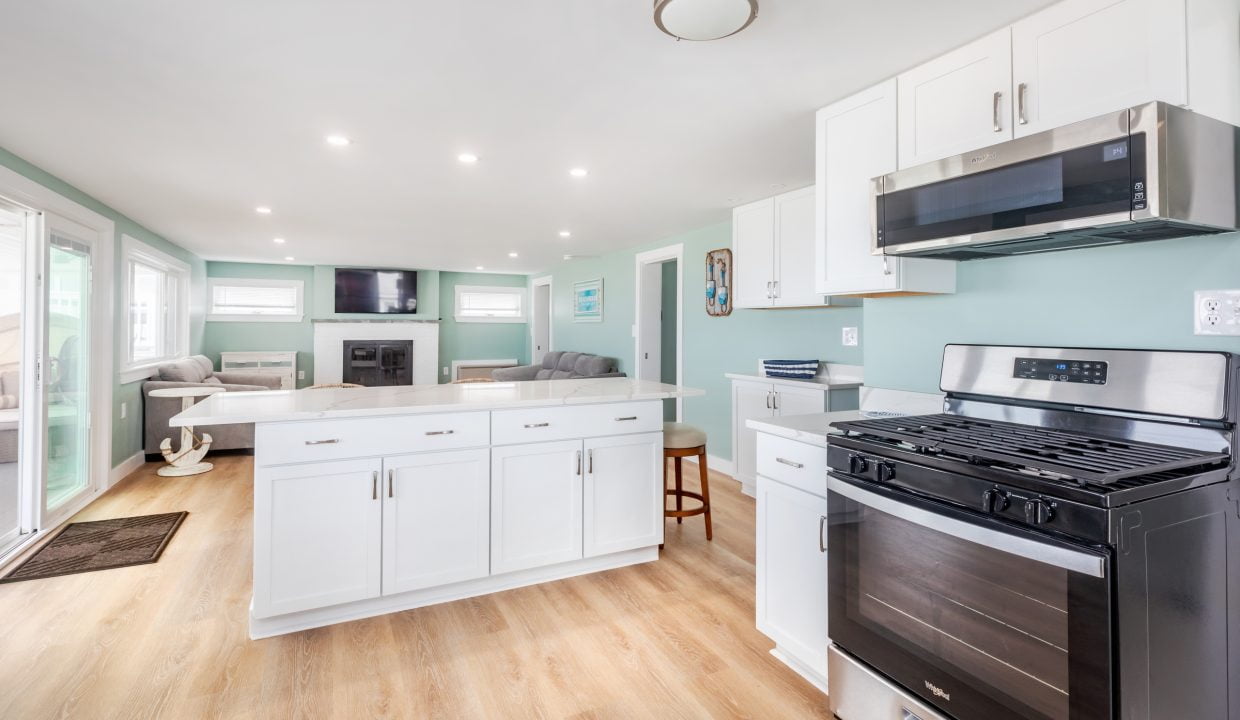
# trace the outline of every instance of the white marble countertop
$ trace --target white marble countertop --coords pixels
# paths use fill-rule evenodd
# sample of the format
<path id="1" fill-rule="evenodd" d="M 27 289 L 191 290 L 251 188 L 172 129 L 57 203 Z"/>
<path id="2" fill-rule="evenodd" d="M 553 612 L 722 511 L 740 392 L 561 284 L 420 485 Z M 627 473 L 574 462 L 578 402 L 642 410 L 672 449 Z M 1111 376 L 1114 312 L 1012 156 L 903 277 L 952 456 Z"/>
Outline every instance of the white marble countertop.
<path id="1" fill-rule="evenodd" d="M 859 387 L 864 383 L 861 378 L 848 377 L 828 378 L 819 377 L 811 380 L 803 380 L 788 378 L 769 377 L 758 374 L 732 373 L 725 373 L 726 378 L 736 380 L 755 381 L 776 384 L 810 387 L 815 389 L 834 390 L 850 389 Z"/>
<path id="2" fill-rule="evenodd" d="M 510 408 L 592 404 L 662 399 L 705 395 L 703 390 L 629 378 L 599 378 L 595 379 L 549 380 L 502 383 L 474 383 L 362 388 L 342 388 L 218 393 L 172 417 L 169 422 L 172 427 L 351 417 L 366 417 L 462 411 L 480 411 Z"/>
<path id="3" fill-rule="evenodd" d="M 905 415 L 897 412 L 851 410 L 823 413 L 746 420 L 746 426 L 756 431 L 778 436 L 821 447 L 826 447 L 828 436 L 836 432 L 831 429 L 831 423 Z"/>

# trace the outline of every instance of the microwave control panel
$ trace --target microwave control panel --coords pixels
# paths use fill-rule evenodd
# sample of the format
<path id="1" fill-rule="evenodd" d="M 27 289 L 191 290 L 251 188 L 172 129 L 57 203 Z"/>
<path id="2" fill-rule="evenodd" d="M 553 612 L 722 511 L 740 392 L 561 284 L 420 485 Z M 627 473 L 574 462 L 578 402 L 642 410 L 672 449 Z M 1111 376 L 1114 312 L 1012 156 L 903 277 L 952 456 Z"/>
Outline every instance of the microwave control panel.
<path id="1" fill-rule="evenodd" d="M 1018 357 L 1015 361 L 1013 377 L 1023 379 L 1031 379 L 1055 382 L 1069 382 L 1104 385 L 1107 381 L 1108 363 L 1090 360 L 1053 359 L 1039 358 L 1024 358 Z"/>

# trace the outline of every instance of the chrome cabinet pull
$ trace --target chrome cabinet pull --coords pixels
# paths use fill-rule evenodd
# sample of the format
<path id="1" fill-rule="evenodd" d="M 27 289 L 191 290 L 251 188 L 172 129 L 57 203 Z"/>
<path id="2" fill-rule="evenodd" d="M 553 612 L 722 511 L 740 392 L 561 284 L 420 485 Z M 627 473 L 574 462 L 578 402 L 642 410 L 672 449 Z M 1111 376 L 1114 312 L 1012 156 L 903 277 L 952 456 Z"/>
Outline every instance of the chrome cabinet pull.
<path id="1" fill-rule="evenodd" d="M 618 417 L 614 420 L 618 422 L 629 421 L 634 421 L 639 418 L 636 416 L 629 416 L 627 417 Z"/>
<path id="2" fill-rule="evenodd" d="M 372 471 L 372 500 L 378 500 L 378 489 L 379 471 Z"/>
<path id="3" fill-rule="evenodd" d="M 772 293 L 773 291 L 772 287 L 773 283 L 771 280 L 766 283 L 767 289 L 766 296 L 769 300 L 773 297 Z"/>
<path id="4" fill-rule="evenodd" d="M 1027 124 L 1026 109 L 1026 99 L 1027 83 L 1020 83 L 1018 86 L 1018 123 L 1022 125 Z"/>
<path id="5" fill-rule="evenodd" d="M 588 451 L 588 473 L 593 474 L 593 451 L 592 449 Z"/>
<path id="6" fill-rule="evenodd" d="M 388 491 L 387 496 L 392 499 L 393 496 L 393 481 L 394 469 L 388 469 Z"/>
<path id="7" fill-rule="evenodd" d="M 576 453 L 576 473 L 579 477 L 582 473 L 582 453 L 579 449 Z"/>
<path id="8" fill-rule="evenodd" d="M 441 430 L 437 431 L 429 431 L 425 432 L 425 435 L 430 436 L 450 435 L 454 434 L 455 430 Z"/>
<path id="9" fill-rule="evenodd" d="M 820 519 L 818 537 L 819 551 L 825 553 L 827 550 L 824 539 L 824 530 L 827 517 L 820 515 Z"/>
<path id="10" fill-rule="evenodd" d="M 773 297 L 777 299 L 780 295 L 779 286 L 779 281 L 772 281 Z"/>
<path id="11" fill-rule="evenodd" d="M 780 393 L 778 392 L 772 392 L 773 400 L 773 408 L 777 411 L 780 407 L 779 405 Z"/>
<path id="12" fill-rule="evenodd" d="M 337 444 L 341 442 L 340 439 L 325 439 L 323 440 L 305 441 L 305 445 L 310 446 L 330 444 Z"/>
<path id="13" fill-rule="evenodd" d="M 997 133 L 1002 131 L 999 111 L 1002 94 L 999 90 L 993 93 L 993 106 L 992 113 L 993 131 Z"/>
<path id="14" fill-rule="evenodd" d="M 805 465 L 780 457 L 776 457 L 776 462 L 792 467 L 796 469 L 803 469 Z"/>
<path id="15" fill-rule="evenodd" d="M 772 409 L 772 392 L 768 391 L 766 398 L 766 409 Z"/>
<path id="16" fill-rule="evenodd" d="M 549 426 L 549 422 L 544 422 L 540 423 L 535 423 L 525 424 L 523 428 L 529 429 L 547 427 Z"/>

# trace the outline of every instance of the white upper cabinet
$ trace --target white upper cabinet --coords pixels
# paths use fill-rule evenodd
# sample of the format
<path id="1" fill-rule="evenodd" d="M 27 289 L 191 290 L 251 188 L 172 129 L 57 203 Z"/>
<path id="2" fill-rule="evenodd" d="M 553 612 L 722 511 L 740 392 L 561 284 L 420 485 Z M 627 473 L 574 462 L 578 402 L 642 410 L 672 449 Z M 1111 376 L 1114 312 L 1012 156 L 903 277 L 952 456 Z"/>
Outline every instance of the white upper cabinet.
<path id="1" fill-rule="evenodd" d="M 1016 23 L 1011 29 L 1013 90 L 1016 97 L 1014 123 L 1017 138 L 1156 99 L 1181 106 L 1188 103 L 1188 80 L 1185 0 L 1065 0 Z"/>
<path id="2" fill-rule="evenodd" d="M 815 235 L 814 187 L 810 186 L 733 209 L 734 308 L 806 307 L 823 306 L 829 304 L 815 289 L 814 257 Z"/>
<path id="3" fill-rule="evenodd" d="M 1006 28 L 898 75 L 898 147 L 900 168 L 910 167 L 1011 139 L 1011 31 Z"/>
<path id="4" fill-rule="evenodd" d="M 871 179 L 897 170 L 897 81 L 893 78 L 820 110 L 816 117 L 816 193 L 815 292 L 832 295 L 908 292 L 949 293 L 955 290 L 955 262 L 876 256 L 871 251 L 872 222 Z"/>
<path id="5" fill-rule="evenodd" d="M 746 308 L 769 307 L 772 301 L 772 289 L 774 272 L 775 203 L 773 197 L 738 207 L 733 209 L 733 307 Z"/>

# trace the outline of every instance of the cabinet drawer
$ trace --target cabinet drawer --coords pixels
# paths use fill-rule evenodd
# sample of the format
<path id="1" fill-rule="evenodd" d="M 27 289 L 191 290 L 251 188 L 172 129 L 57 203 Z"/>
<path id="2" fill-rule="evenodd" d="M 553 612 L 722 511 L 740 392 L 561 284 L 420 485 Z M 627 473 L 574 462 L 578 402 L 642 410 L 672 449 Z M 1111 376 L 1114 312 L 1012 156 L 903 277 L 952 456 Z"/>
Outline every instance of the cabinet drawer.
<path id="1" fill-rule="evenodd" d="M 639 402 L 576 406 L 505 410 L 492 412 L 492 440 L 494 445 L 501 445 L 636 433 L 662 431 L 662 406 L 660 400 Z"/>
<path id="2" fill-rule="evenodd" d="M 757 446 L 757 473 L 813 494 L 826 497 L 827 449 L 763 433 L 758 433 Z"/>
<path id="3" fill-rule="evenodd" d="M 463 448 L 489 445 L 488 412 L 466 412 L 393 417 L 317 420 L 259 424 L 255 430 L 256 464 L 263 466 Z"/>

